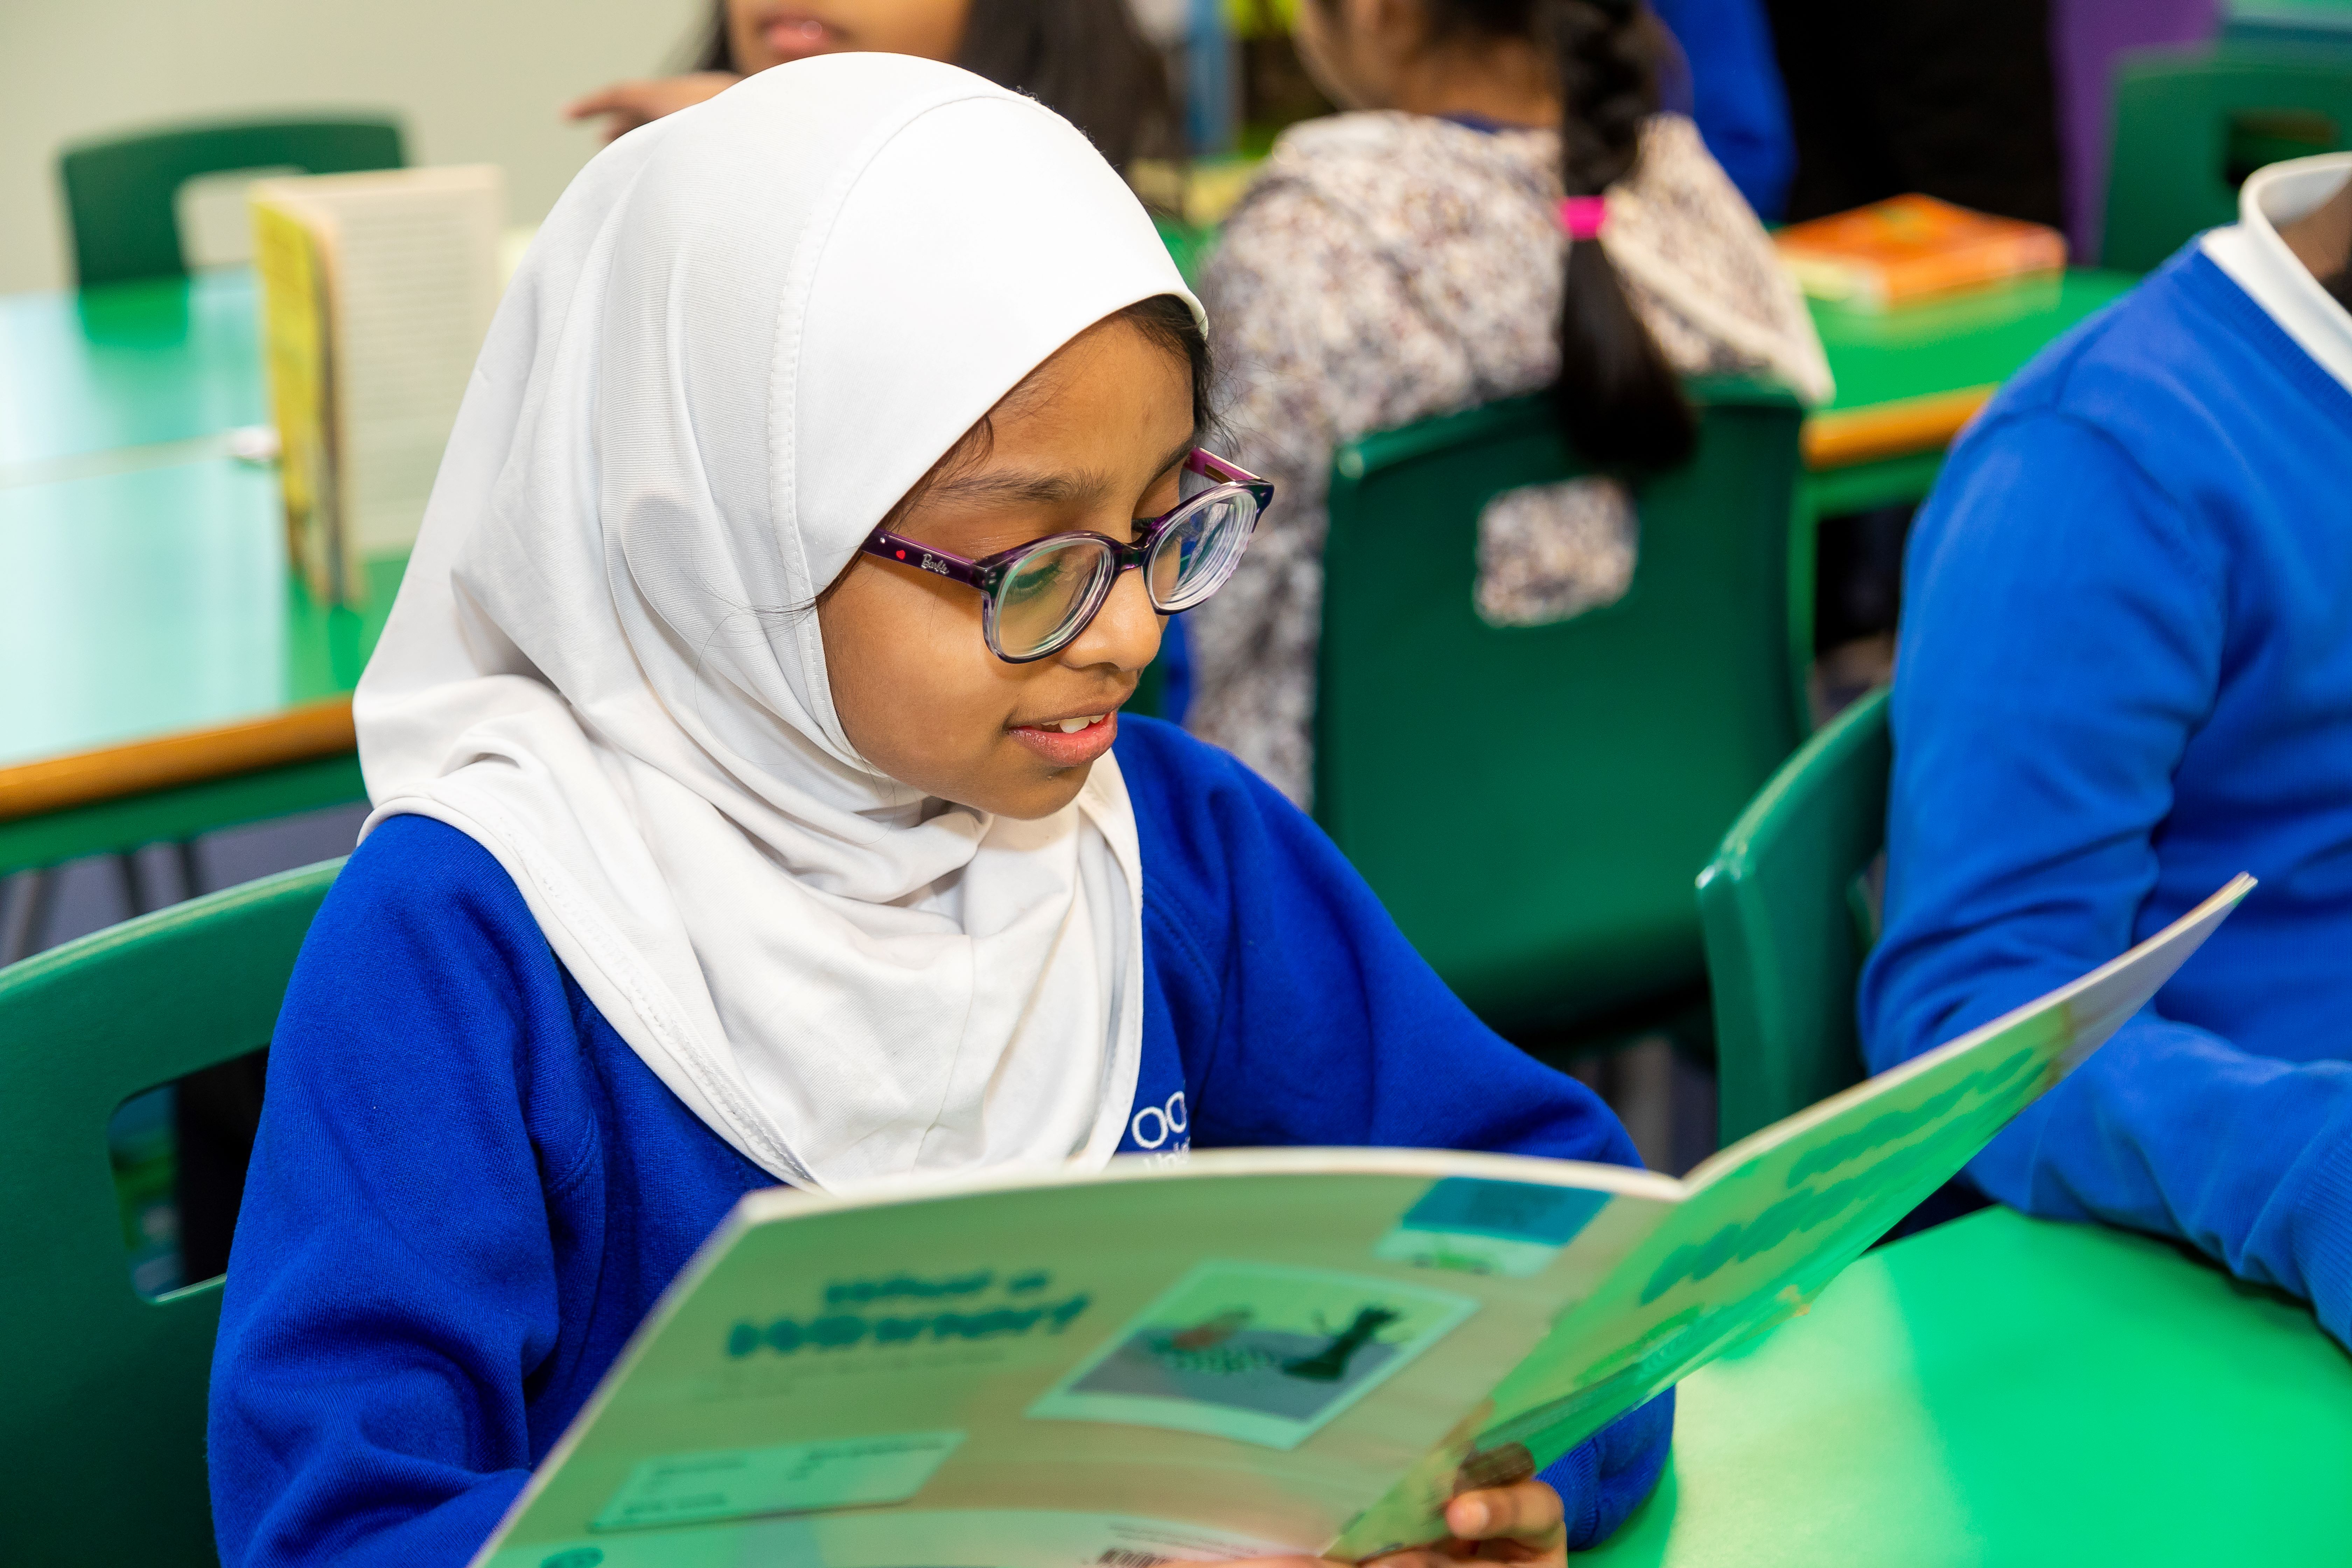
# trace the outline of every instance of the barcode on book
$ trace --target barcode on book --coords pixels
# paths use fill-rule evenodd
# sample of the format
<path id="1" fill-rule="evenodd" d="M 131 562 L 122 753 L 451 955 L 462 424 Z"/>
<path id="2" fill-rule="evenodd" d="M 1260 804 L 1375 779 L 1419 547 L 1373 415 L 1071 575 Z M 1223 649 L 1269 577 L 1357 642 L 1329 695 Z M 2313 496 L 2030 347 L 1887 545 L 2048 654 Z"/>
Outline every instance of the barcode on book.
<path id="1" fill-rule="evenodd" d="M 1110 1548 L 1102 1552 L 1095 1562 L 1103 1568 L 1158 1568 L 1175 1560 L 1164 1555 L 1126 1548 Z"/>

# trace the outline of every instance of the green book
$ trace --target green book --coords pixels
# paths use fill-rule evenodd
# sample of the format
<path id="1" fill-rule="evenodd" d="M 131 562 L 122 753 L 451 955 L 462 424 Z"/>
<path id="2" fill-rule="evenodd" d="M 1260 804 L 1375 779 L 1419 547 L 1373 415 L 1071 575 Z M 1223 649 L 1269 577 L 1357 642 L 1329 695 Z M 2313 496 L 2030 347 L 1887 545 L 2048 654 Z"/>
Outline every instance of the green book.
<path id="1" fill-rule="evenodd" d="M 1684 1179 L 1598 1164 L 1439 1151 L 1304 1149 L 1202 1152 L 1181 1165 L 1125 1159 L 1093 1175 L 1028 1172 L 959 1179 L 911 1178 L 843 1196 L 773 1189 L 747 1195 L 672 1286 L 475 1562 L 495 1568 L 1118 1568 L 1303 1551 L 1353 1560 L 1445 1535 L 1439 1512 L 1455 1491 L 1538 1469 L 1739 1340 L 1781 1322 L 2144 1005 L 2253 884 L 2242 876 L 2160 934 L 2068 986 L 1725 1150 Z"/>

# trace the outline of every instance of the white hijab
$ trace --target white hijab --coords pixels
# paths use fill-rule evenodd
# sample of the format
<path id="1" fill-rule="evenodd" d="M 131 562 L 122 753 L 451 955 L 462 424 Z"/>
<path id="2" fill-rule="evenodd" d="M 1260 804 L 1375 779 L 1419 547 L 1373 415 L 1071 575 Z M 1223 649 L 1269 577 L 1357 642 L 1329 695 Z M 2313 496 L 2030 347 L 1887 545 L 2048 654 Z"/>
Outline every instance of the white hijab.
<path id="1" fill-rule="evenodd" d="M 1138 1073 L 1141 1026 L 1140 871 L 1132 810 L 1115 761 L 1106 756 L 1072 807 L 1021 823 L 920 795 L 865 763 L 843 732 L 811 604 L 889 509 L 986 410 L 1053 352 L 1102 316 L 1161 292 L 1192 299 L 1136 199 L 1075 128 L 1034 103 L 950 66 L 866 53 L 785 65 L 624 138 L 588 164 L 542 227 L 492 326 L 449 444 L 404 582 L 353 704 L 374 826 L 398 813 L 436 817 L 477 839 L 510 874 L 554 952 L 614 1029 L 682 1101 L 744 1155 L 783 1181 L 831 1187 L 910 1170 L 1065 1162 L 1099 1167 L 1117 1146 Z"/>

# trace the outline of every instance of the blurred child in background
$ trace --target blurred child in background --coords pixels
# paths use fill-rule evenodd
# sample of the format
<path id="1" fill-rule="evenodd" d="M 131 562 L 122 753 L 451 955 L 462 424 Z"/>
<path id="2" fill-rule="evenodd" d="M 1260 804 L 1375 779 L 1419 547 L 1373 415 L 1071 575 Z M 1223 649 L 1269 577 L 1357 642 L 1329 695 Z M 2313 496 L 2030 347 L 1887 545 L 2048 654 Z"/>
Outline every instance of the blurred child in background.
<path id="1" fill-rule="evenodd" d="M 1296 801 L 1307 802 L 1328 470 L 1335 446 L 1368 432 L 1554 385 L 1567 437 L 1598 470 L 1633 472 L 1674 465 L 1690 455 L 1696 428 L 1675 376 L 1704 372 L 1760 373 L 1819 401 L 1832 386 L 1819 342 L 1758 220 L 1682 115 L 1657 113 L 1657 25 L 1636 0 L 1301 0 L 1297 39 L 1307 66 L 1347 112 L 1289 130 L 1232 216 L 1204 278 L 1238 461 L 1275 479 L 1284 493 L 1229 587 L 1188 619 L 1194 688 L 1189 726 L 1242 757 Z M 1504 497 L 1481 521 L 1478 608 L 1496 624 L 1541 624 L 1615 601 L 1632 583 L 1637 536 L 1631 500 L 1617 479 L 1598 477 Z"/>
<path id="2" fill-rule="evenodd" d="M 567 106 L 569 118 L 605 117 L 613 137 L 715 95 L 742 78 L 790 61 L 829 53 L 887 52 L 954 63 L 1042 102 L 1079 127 L 1114 166 L 1124 170 L 1139 156 L 1166 156 L 1173 145 L 1165 66 L 1138 27 L 1126 0 L 715 0 L 714 13 L 693 72 L 614 83 Z"/>

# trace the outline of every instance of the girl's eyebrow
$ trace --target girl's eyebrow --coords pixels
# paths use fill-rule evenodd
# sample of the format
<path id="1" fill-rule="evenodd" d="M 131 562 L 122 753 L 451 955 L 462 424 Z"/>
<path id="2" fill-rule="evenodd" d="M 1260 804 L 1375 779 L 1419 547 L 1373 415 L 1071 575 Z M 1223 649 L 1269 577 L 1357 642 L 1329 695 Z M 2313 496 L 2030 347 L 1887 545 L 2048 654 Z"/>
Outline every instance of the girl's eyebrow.
<path id="1" fill-rule="evenodd" d="M 940 480 L 931 488 L 930 497 L 965 501 L 1024 502 L 1041 504 L 1094 501 L 1109 489 L 1109 477 L 1098 472 L 1023 473 L 1016 470 L 972 473 Z"/>
<path id="2" fill-rule="evenodd" d="M 1113 489 L 1113 478 L 1099 471 L 1025 472 L 1016 471 L 973 472 L 940 479 L 931 488 L 930 496 L 969 501 L 1041 505 L 1093 504 Z M 1195 444 L 1189 435 L 1154 470 L 1155 476 L 1166 473 L 1192 451 Z"/>

